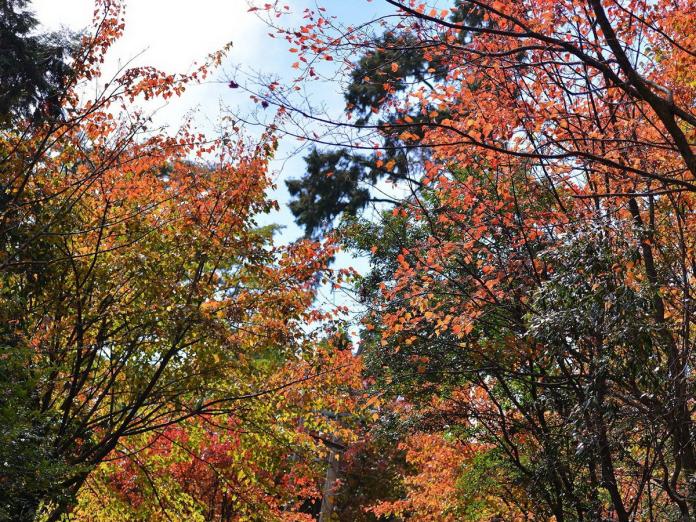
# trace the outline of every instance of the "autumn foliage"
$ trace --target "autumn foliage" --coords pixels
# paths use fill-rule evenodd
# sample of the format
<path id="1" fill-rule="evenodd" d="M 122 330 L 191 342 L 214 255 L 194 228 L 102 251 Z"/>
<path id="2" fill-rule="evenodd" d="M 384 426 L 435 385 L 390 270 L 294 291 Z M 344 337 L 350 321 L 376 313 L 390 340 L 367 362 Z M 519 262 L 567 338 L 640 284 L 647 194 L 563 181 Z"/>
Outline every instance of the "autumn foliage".
<path id="1" fill-rule="evenodd" d="M 150 128 L 149 117 L 137 104 L 145 100 L 175 98 L 221 62 L 222 50 L 187 74 L 173 75 L 147 67 L 123 70 L 111 79 L 100 77 L 105 55 L 124 30 L 122 4 L 105 0 L 96 4 L 93 30 L 85 36 L 71 66 L 72 73 L 62 95 L 60 116 L 43 118 L 19 117 L 0 134 L 3 191 L 1 224 L 3 247 L 0 262 L 2 298 L 3 468 L 1 518 L 57 520 L 66 513 L 83 520 L 150 519 L 244 519 L 249 513 L 264 518 L 307 519 L 300 514 L 303 502 L 320 502 L 321 465 L 326 451 L 320 440 L 332 434 L 350 440 L 350 422 L 337 422 L 337 415 L 357 401 L 347 391 L 361 388 L 358 362 L 334 349 L 341 344 L 336 313 L 314 309 L 314 297 L 321 280 L 341 280 L 327 265 L 336 247 L 304 240 L 285 247 L 273 246 L 274 228 L 257 225 L 257 217 L 277 207 L 266 195 L 271 185 L 267 167 L 278 143 L 270 131 L 252 141 L 236 126 L 217 139 L 195 132 L 187 121 L 173 134 Z"/>
<path id="2" fill-rule="evenodd" d="M 377 503 L 377 511 L 414 519 L 652 520 L 689 519 L 696 508 L 692 358 L 695 224 L 693 220 L 696 122 L 694 114 L 694 6 L 692 2 L 514 1 L 459 1 L 433 10 L 427 3 L 386 0 L 394 15 L 346 28 L 326 10 L 307 10 L 303 27 L 278 30 L 298 56 L 299 82 L 345 77 L 346 109 L 343 118 L 310 111 L 292 90 L 267 92 L 267 101 L 301 114 L 328 132 L 334 127 L 338 145 L 350 131 L 354 151 L 337 177 L 353 176 L 350 195 L 386 179 L 398 184 L 379 220 L 361 219 L 356 211 L 369 200 L 352 199 L 340 227 L 346 244 L 370 256 L 373 268 L 360 289 L 366 307 L 363 351 L 368 369 L 383 394 L 412 405 L 401 414 L 404 450 L 416 469 L 406 476 L 403 500 Z M 462 484 L 455 497 L 480 510 L 453 514 L 450 502 L 427 489 L 434 483 L 454 483 L 435 474 L 418 456 L 422 443 L 439 439 L 439 446 L 428 454 L 447 461 L 455 444 L 460 479 L 472 476 L 464 462 L 472 451 L 477 472 L 494 475 L 477 500 Z M 333 194 L 316 192 L 318 164 L 332 159 L 327 151 L 308 158 L 309 174 L 294 186 L 296 215 L 306 223 L 326 223 L 329 212 L 310 222 L 311 204 L 324 205 Z M 316 139 L 289 121 L 285 131 L 309 140 Z M 322 72 L 326 61 L 339 63 L 344 76 Z"/>
<path id="3" fill-rule="evenodd" d="M 221 64 L 224 49 L 183 75 L 146 67 L 127 69 L 108 80 L 99 76 L 105 55 L 125 28 L 121 3 L 104 0 L 96 4 L 94 26 L 75 51 L 58 103 L 30 105 L 3 115 L 0 131 L 0 241 L 1 351 L 0 516 L 23 520 L 208 520 L 473 521 L 692 520 L 696 514 L 696 416 L 694 362 L 696 258 L 696 7 L 692 0 L 455 0 L 443 3 L 381 0 L 388 15 L 349 24 L 331 14 L 331 6 L 306 9 L 299 27 L 291 24 L 292 7 L 276 2 L 249 8 L 293 54 L 292 82 L 231 80 L 230 89 L 244 87 L 270 120 L 254 140 L 230 117 L 222 137 L 204 136 L 188 121 L 172 134 L 153 128 L 139 104 L 151 99 L 174 99 Z M 288 181 L 290 208 L 310 238 L 281 247 L 274 243 L 275 227 L 258 225 L 259 216 L 276 208 L 268 168 L 281 138 L 312 142 L 303 177 Z M 357 339 L 352 337 L 346 308 L 318 305 L 317 294 L 327 286 L 355 292 Z M 306 91 L 328 84 L 343 91 L 346 104 L 336 113 L 314 106 Z M 370 260 L 366 274 L 331 268 L 340 247 Z"/>

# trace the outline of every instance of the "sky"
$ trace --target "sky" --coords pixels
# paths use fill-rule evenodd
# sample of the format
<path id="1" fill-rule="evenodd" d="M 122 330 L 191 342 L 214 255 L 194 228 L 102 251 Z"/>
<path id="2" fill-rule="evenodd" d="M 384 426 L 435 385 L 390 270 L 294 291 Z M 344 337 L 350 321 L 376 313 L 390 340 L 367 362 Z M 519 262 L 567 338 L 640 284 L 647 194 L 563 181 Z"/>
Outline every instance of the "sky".
<path id="1" fill-rule="evenodd" d="M 102 77 L 107 78 L 123 65 L 150 65 L 171 73 L 191 71 L 194 62 L 232 42 L 233 46 L 219 70 L 203 84 L 190 86 L 182 97 L 145 109 L 154 113 L 154 121 L 175 131 L 186 114 L 192 114 L 196 127 L 205 132 L 212 132 L 222 109 L 228 107 L 240 112 L 250 111 L 254 106 L 243 90 L 232 90 L 227 85 L 229 77 L 238 69 L 277 76 L 281 80 L 293 77 L 292 64 L 297 57 L 288 52 L 287 41 L 269 38 L 267 26 L 248 10 L 251 4 L 245 0 L 130 0 L 126 4 L 126 25 L 124 35 L 110 50 Z M 263 218 L 260 222 L 279 224 L 285 227 L 277 234 L 276 241 L 286 244 L 300 237 L 303 231 L 296 226 L 287 205 L 289 198 L 283 180 L 301 176 L 304 170 L 302 153 L 294 153 L 298 142 L 281 139 L 281 145 L 272 169 L 277 188 L 269 195 L 280 203 L 281 210 Z M 93 10 L 93 0 L 33 0 L 32 7 L 42 25 L 48 29 L 66 28 L 77 31 L 89 28 Z M 321 5 L 347 25 L 367 20 L 386 11 L 386 5 L 366 0 L 324 0 Z M 322 84 L 312 95 L 319 102 L 325 103 L 340 111 L 343 105 L 341 93 Z M 365 261 L 345 253 L 337 256 L 336 267 L 351 266 L 362 272 L 367 268 Z M 286 0 L 292 11 L 295 23 L 299 24 L 304 7 L 316 7 L 316 0 Z M 345 295 L 329 295 L 324 291 L 323 299 L 334 304 L 347 304 Z"/>

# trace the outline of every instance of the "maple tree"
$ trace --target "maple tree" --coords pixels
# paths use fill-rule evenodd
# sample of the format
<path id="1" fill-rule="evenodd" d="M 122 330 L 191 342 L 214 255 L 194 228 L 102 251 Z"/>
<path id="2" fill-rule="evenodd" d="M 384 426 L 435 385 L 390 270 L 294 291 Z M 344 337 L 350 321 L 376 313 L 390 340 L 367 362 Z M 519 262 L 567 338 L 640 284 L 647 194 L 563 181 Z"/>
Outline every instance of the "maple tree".
<path id="1" fill-rule="evenodd" d="M 79 503 L 72 516 L 76 520 L 121 520 L 125 518 L 159 520 L 313 520 L 322 502 L 321 482 L 327 450 L 326 438 L 331 436 L 347 443 L 354 439 L 352 426 L 345 419 L 357 405 L 351 391 L 360 387 L 360 367 L 354 363 L 352 353 L 343 351 L 292 362 L 273 361 L 266 357 L 257 361 L 261 367 L 252 375 L 244 375 L 245 380 L 258 381 L 259 386 L 283 386 L 283 391 L 246 400 L 227 415 L 204 415 L 125 441 L 116 454 L 91 475 L 80 494 Z M 285 385 L 292 376 L 302 381 L 292 386 Z M 321 364 L 325 370 L 318 376 L 315 364 Z"/>
<path id="2" fill-rule="evenodd" d="M 73 510 L 90 520 L 100 495 L 90 496 L 92 486 L 109 490 L 118 509 L 103 512 L 103 519 L 131 517 L 216 516 L 235 521 L 256 510 L 276 517 L 299 510 L 298 498 L 317 498 L 314 486 L 321 478 L 326 438 L 350 436 L 349 423 L 328 419 L 326 413 L 355 407 L 355 399 L 343 389 L 360 387 L 357 361 L 338 353 L 325 331 L 341 324 L 335 312 L 314 309 L 317 285 L 324 279 L 340 280 L 343 276 L 326 268 L 336 248 L 329 243 L 303 241 L 280 248 L 273 244 L 274 227 L 259 227 L 256 217 L 278 206 L 265 195 L 271 184 L 267 169 L 278 142 L 270 130 L 254 141 L 232 126 L 223 137 L 212 139 L 194 131 L 187 121 L 172 135 L 152 128 L 138 101 L 175 98 L 219 64 L 225 50 L 213 54 L 187 74 L 170 74 L 148 67 L 125 69 L 105 81 L 100 76 L 107 51 L 124 31 L 123 3 L 107 0 L 96 2 L 93 30 L 84 35 L 70 62 L 71 73 L 53 95 L 60 109 L 49 117 L 33 118 L 31 110 L 17 111 L 12 125 L 0 131 L 2 194 L 0 277 L 2 326 L 0 341 L 1 430 L 0 517 L 16 520 L 56 520 Z M 136 494 L 128 484 L 150 484 Z"/>

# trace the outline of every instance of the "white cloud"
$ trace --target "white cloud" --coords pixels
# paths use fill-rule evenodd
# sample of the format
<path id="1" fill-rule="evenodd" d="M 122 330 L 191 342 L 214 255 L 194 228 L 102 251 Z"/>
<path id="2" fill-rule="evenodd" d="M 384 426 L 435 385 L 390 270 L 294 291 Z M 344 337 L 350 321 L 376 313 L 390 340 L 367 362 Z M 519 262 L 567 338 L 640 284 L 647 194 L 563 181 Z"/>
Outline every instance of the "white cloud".
<path id="1" fill-rule="evenodd" d="M 88 0 L 34 0 L 31 5 L 33 10 L 37 15 L 42 24 L 49 29 L 57 29 L 63 26 L 75 30 L 79 30 L 85 28 L 90 24 L 93 8 L 92 2 Z"/>
<path id="2" fill-rule="evenodd" d="M 103 78 L 109 78 L 123 65 L 135 66 L 150 65 L 170 73 L 192 71 L 194 62 L 202 63 L 208 54 L 222 48 L 232 40 L 233 44 L 227 63 L 258 63 L 263 55 L 263 41 L 267 28 L 249 12 L 246 0 L 136 0 L 126 1 L 126 22 L 124 34 L 111 48 L 103 68 Z M 226 94 L 224 86 L 208 83 L 200 85 L 192 85 L 183 96 L 161 107 L 161 102 L 155 107 L 147 106 L 147 110 L 157 110 L 156 122 L 176 128 L 186 113 L 195 108 L 200 110 L 202 127 L 216 118 L 219 111 L 219 100 Z M 32 7 L 42 24 L 49 29 L 68 28 L 78 32 L 90 27 L 94 5 L 93 0 L 33 0 Z"/>
<path id="3" fill-rule="evenodd" d="M 175 71 L 187 70 L 194 61 L 223 46 L 230 41 L 238 42 L 235 53 L 239 58 L 257 42 L 264 29 L 251 14 L 247 13 L 248 6 L 246 0 L 198 0 L 194 2 L 187 0 L 131 0 L 126 3 L 126 28 L 124 36 L 112 49 L 111 57 L 117 56 L 119 61 L 125 61 L 145 51 L 137 61 L 139 65 L 146 63 L 165 69 Z M 64 26 L 74 30 L 89 28 L 94 5 L 92 0 L 33 0 L 32 6 L 44 26 L 54 29 Z"/>

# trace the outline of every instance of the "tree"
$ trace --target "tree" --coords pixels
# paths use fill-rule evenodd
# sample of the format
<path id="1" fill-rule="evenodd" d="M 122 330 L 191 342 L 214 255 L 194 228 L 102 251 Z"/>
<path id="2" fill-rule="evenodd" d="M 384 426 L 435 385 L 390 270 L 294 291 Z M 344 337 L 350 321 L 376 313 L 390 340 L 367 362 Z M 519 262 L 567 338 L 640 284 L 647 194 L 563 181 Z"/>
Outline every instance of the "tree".
<path id="1" fill-rule="evenodd" d="M 138 109 L 135 100 L 175 97 L 221 62 L 222 51 L 214 54 L 187 75 L 173 75 L 148 67 L 125 70 L 103 84 L 98 80 L 105 53 L 124 30 L 122 6 L 118 1 L 97 2 L 94 26 L 70 64 L 73 72 L 60 99 L 60 117 L 13 125 L 0 131 L 0 173 L 4 190 L 0 219 L 0 279 L 1 299 L 0 360 L 3 469 L 0 475 L 0 514 L 18 520 L 33 520 L 40 511 L 49 520 L 56 520 L 74 507 L 76 496 L 99 464 L 124 455 L 136 462 L 138 443 L 156 444 L 165 436 L 178 442 L 219 418 L 231 426 L 243 426 L 245 407 L 336 370 L 333 366 L 311 373 L 307 361 L 317 354 L 318 333 L 308 328 L 314 323 L 329 323 L 332 318 L 312 308 L 318 282 L 333 275 L 325 266 L 335 250 L 332 245 L 306 241 L 282 248 L 273 246 L 273 228 L 257 226 L 256 217 L 277 205 L 266 198 L 268 164 L 277 144 L 271 131 L 252 142 L 236 127 L 214 140 L 194 132 L 186 121 L 174 136 L 148 128 L 148 117 Z M 205 498 L 207 478 L 200 467 L 192 466 L 191 475 L 201 482 L 187 483 L 192 511 L 197 502 L 210 502 L 217 514 L 220 500 L 214 492 Z M 29 114 L 42 89 L 40 85 L 16 110 Z M 211 432 L 209 439 L 190 451 L 217 445 Z M 290 371 L 296 358 L 304 362 L 300 370 Z M 341 376 L 350 376 L 344 363 Z"/>
<path id="2" fill-rule="evenodd" d="M 355 125 L 379 128 L 383 138 L 382 151 L 370 154 L 358 151 L 312 149 L 305 158 L 306 170 L 304 177 L 285 181 L 291 196 L 295 198 L 289 205 L 299 224 L 303 225 L 307 236 L 326 231 L 332 227 L 335 218 L 342 215 L 355 216 L 370 203 L 394 203 L 393 199 L 369 190 L 385 178 L 391 182 L 406 182 L 419 186 L 421 158 L 410 154 L 397 129 L 391 129 L 397 119 L 395 115 L 387 115 L 373 123 L 373 117 L 380 109 L 393 103 L 414 84 L 430 85 L 445 78 L 446 66 L 427 54 L 411 30 L 400 26 L 396 31 L 387 31 L 368 46 L 350 71 L 350 81 L 344 88 L 346 110 L 351 118 L 356 115 Z M 481 22 L 477 9 L 460 3 L 453 9 L 452 20 L 478 26 Z M 433 107 L 422 106 L 411 109 L 407 116 L 412 122 L 423 123 L 429 121 Z M 468 33 L 463 31 L 458 38 L 467 41 Z M 304 52 L 309 46 L 301 42 L 299 50 Z M 327 172 L 333 180 L 326 184 Z"/>
<path id="3" fill-rule="evenodd" d="M 29 0 L 3 0 L 0 4 L 0 100 L 0 124 L 7 125 L 13 117 L 25 118 L 38 117 L 55 117 L 60 110 L 60 98 L 64 95 L 71 71 L 68 58 L 75 45 L 74 37 L 68 34 L 54 33 L 35 34 L 38 22 L 34 16 L 28 9 Z"/>
<path id="4" fill-rule="evenodd" d="M 113 455 L 92 474 L 80 492 L 78 508 L 70 515 L 74 520 L 120 520 L 124 518 L 156 520 L 313 520 L 322 499 L 321 485 L 328 437 L 339 436 L 347 443 L 354 439 L 350 418 L 359 402 L 353 394 L 360 386 L 360 369 L 349 352 L 326 352 L 294 361 L 279 357 L 277 352 L 272 351 L 257 359 L 254 372 L 239 377 L 260 387 L 276 386 L 280 390 L 246 399 L 227 415 L 203 415 L 125 441 Z"/>
<path id="5" fill-rule="evenodd" d="M 308 12 L 304 27 L 283 32 L 310 68 L 327 57 L 353 71 L 354 57 L 378 44 L 380 37 L 409 27 L 414 42 L 407 47 L 444 67 L 443 77 L 416 82 L 378 108 L 389 124 L 327 120 L 291 103 L 290 94 L 269 92 L 267 101 L 341 131 L 352 126 L 357 136 L 351 146 L 396 154 L 406 150 L 421 150 L 418 184 L 382 222 L 347 227 L 348 241 L 371 256 L 375 269 L 361 291 L 370 310 L 363 348 L 382 390 L 424 412 L 418 430 L 444 431 L 468 447 L 486 442 L 513 472 L 501 478 L 500 498 L 520 491 L 537 506 L 532 515 L 539 519 L 689 519 L 695 510 L 694 483 L 692 343 L 693 245 L 694 151 L 694 7 L 691 2 L 522 1 L 460 2 L 479 10 L 480 25 L 451 21 L 449 10 L 426 10 L 424 4 L 384 0 L 396 9 L 394 16 L 341 31 L 324 11 Z M 401 88 L 399 80 L 385 78 L 385 90 Z M 387 145 L 380 137 L 397 134 L 401 142 Z"/>

